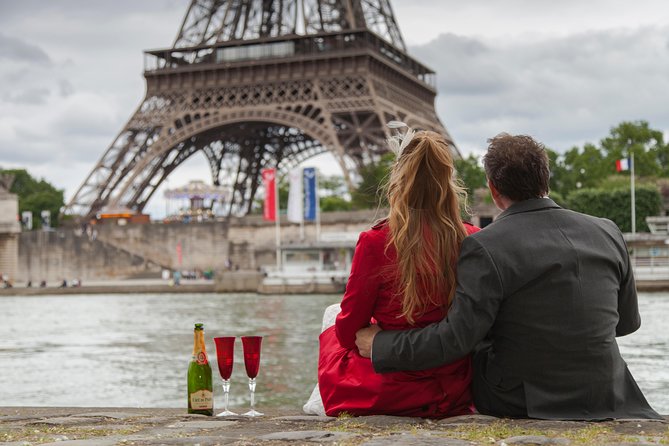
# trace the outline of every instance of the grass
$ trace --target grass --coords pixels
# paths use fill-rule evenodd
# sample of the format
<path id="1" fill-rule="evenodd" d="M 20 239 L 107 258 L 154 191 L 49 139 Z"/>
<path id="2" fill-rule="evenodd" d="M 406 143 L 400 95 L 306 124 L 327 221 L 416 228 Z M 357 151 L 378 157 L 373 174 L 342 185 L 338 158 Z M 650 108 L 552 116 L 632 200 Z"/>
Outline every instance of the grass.
<path id="1" fill-rule="evenodd" d="M 394 424 L 382 427 L 368 424 L 361 420 L 347 416 L 339 418 L 336 424 L 327 426 L 328 430 L 361 434 L 361 437 L 349 439 L 340 443 L 347 446 L 357 445 L 373 437 L 397 434 L 401 432 L 419 435 L 423 432 L 433 435 L 470 441 L 478 445 L 491 445 L 509 437 L 522 436 L 543 436 L 551 438 L 567 438 L 572 445 L 585 446 L 605 444 L 619 442 L 637 443 L 641 441 L 638 436 L 625 435 L 614 432 L 609 426 L 595 423 L 584 423 L 583 428 L 559 429 L 538 429 L 508 421 L 499 420 L 489 424 L 444 425 L 428 422 L 423 424 L 409 423 Z M 669 444 L 669 428 L 661 438 L 654 437 L 661 444 Z"/>
<path id="2" fill-rule="evenodd" d="M 62 440 L 77 440 L 114 435 L 127 435 L 135 433 L 144 428 L 140 426 L 130 426 L 126 429 L 106 429 L 94 428 L 72 427 L 57 426 L 55 427 L 28 427 L 17 429 L 0 429 L 0 442 L 13 442 L 24 441 L 33 444 L 47 443 L 57 441 L 58 437 Z"/>

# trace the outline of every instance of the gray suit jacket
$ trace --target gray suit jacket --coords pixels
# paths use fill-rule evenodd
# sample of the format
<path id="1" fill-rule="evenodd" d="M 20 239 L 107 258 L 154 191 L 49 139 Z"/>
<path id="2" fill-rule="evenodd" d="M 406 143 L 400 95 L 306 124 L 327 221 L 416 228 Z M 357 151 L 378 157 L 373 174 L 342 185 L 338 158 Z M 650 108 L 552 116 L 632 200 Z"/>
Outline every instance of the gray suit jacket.
<path id="1" fill-rule="evenodd" d="M 635 382 L 619 352 L 615 337 L 635 332 L 640 325 L 635 284 L 623 236 L 615 224 L 610 221 L 563 209 L 547 198 L 518 202 L 502 213 L 494 223 L 464 240 L 457 268 L 458 284 L 455 299 L 446 319 L 423 329 L 404 331 L 382 331 L 374 338 L 372 359 L 375 371 L 422 370 L 450 362 L 469 353 L 487 336 L 493 346 L 488 352 L 485 380 L 498 392 L 523 386 L 528 417 L 562 419 L 652 418 L 659 417 L 649 406 Z"/>

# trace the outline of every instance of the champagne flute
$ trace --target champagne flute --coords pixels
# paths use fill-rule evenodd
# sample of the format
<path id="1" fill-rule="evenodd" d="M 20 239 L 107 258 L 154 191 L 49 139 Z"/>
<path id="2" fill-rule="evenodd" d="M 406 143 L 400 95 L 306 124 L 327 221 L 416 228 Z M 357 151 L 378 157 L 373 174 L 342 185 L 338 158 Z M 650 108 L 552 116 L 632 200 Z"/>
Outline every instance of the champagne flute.
<path id="1" fill-rule="evenodd" d="M 224 411 L 216 415 L 218 416 L 225 416 L 238 415 L 228 409 L 230 381 L 233 365 L 235 336 L 231 337 L 215 337 L 214 340 L 216 348 L 217 360 L 219 372 L 223 381 L 224 401 Z"/>
<path id="2" fill-rule="evenodd" d="M 253 417 L 261 416 L 264 414 L 255 410 L 255 397 L 256 377 L 258 373 L 260 362 L 260 356 L 262 337 L 260 336 L 242 336 L 242 340 L 246 373 L 249 378 L 249 384 L 251 404 L 251 409 L 242 415 Z"/>

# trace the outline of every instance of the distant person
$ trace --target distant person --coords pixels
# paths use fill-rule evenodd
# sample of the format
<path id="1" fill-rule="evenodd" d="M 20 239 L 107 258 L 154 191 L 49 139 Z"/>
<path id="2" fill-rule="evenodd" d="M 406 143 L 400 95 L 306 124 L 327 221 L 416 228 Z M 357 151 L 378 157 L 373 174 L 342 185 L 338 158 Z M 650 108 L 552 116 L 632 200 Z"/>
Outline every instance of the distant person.
<path id="1" fill-rule="evenodd" d="M 67 280 L 65 279 L 63 279 L 59 287 L 60 288 L 67 288 L 68 284 Z"/>
<path id="2" fill-rule="evenodd" d="M 30 280 L 28 280 L 26 284 L 26 288 L 31 288 L 32 286 L 32 281 Z"/>
<path id="3" fill-rule="evenodd" d="M 662 419 L 648 404 L 621 356 L 615 338 L 637 331 L 640 323 L 634 277 L 623 235 L 613 222 L 560 208 L 549 197 L 549 160 L 544 146 L 530 137 L 501 134 L 491 140 L 483 161 L 493 202 L 503 211 L 492 224 L 463 241 L 457 268 L 458 286 L 447 318 L 423 328 L 400 330 L 375 326 L 359 331 L 356 342 L 361 355 L 372 358 L 375 371 L 390 377 L 401 371 L 420 371 L 463 360 L 474 350 L 473 398 L 478 412 L 494 416 L 554 419 L 595 420 L 622 418 Z M 362 298 L 373 300 L 375 293 L 369 290 Z"/>
<path id="4" fill-rule="evenodd" d="M 41 280 L 39 286 L 40 288 L 44 288 L 48 285 L 47 284 L 46 280 Z"/>
<path id="5" fill-rule="evenodd" d="M 462 240 L 478 229 L 462 222 L 459 202 L 465 192 L 456 180 L 451 150 L 445 139 L 435 132 L 408 132 L 398 143 L 398 157 L 390 175 L 387 195 L 390 209 L 387 218 L 361 234 L 355 250 L 349 279 L 335 323 L 321 334 L 318 370 L 318 383 L 325 413 L 331 416 L 343 414 L 364 415 L 380 414 L 437 418 L 472 413 L 470 389 L 471 371 L 470 357 L 465 355 L 450 364 L 441 364 L 417 373 L 376 374 L 370 360 L 359 355 L 355 345 L 355 332 L 374 321 L 387 330 L 398 330 L 424 326 L 443 319 L 455 292 L 455 264 Z M 311 412 L 309 402 L 304 409 Z"/>

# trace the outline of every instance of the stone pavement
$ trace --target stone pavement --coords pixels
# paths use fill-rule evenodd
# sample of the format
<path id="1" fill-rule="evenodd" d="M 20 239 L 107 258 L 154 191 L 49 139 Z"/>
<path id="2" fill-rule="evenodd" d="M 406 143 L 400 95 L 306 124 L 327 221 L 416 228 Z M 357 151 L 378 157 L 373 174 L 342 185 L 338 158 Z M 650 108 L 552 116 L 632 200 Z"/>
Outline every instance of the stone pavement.
<path id="1" fill-rule="evenodd" d="M 35 408 L 9 407 L 0 409 L 0 445 L 31 445 L 40 444 L 64 446 L 161 445 L 235 445 L 239 446 L 254 445 L 273 446 L 280 445 L 405 446 L 432 445 L 455 446 L 492 445 L 501 446 L 560 446 L 575 445 L 640 446 L 669 444 L 669 417 L 664 421 L 630 420 L 595 423 L 560 421 L 522 420 L 509 420 L 477 415 L 457 417 L 441 420 L 381 416 L 332 418 L 301 415 L 294 411 L 267 411 L 266 415 L 258 418 L 234 417 L 220 418 L 186 414 L 184 409 L 86 408 Z"/>

